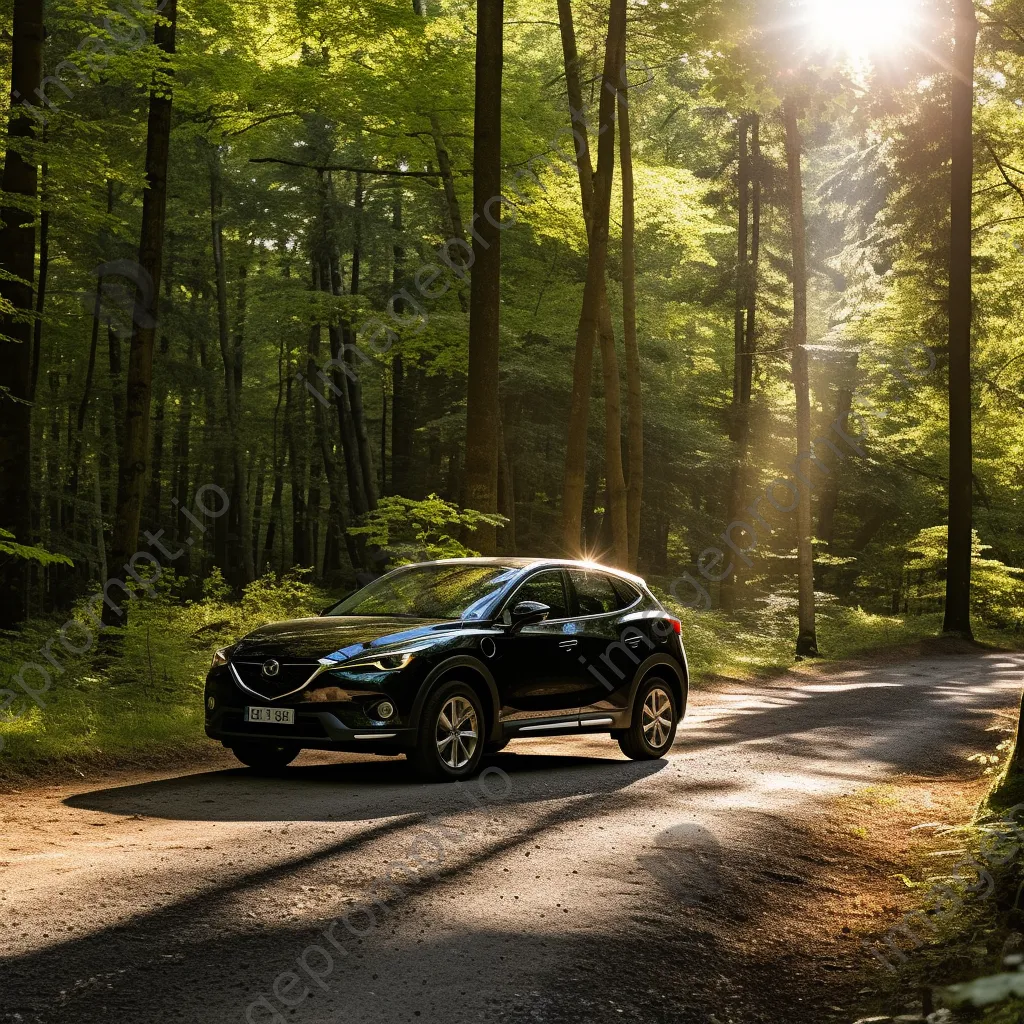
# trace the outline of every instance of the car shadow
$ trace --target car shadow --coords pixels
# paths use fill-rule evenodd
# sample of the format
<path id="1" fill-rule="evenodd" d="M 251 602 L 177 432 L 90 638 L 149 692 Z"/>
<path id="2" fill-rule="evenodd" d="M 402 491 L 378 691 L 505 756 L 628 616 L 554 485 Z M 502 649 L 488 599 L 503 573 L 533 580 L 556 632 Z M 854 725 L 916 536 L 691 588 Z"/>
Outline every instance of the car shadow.
<path id="1" fill-rule="evenodd" d="M 484 802 L 505 805 L 615 792 L 663 770 L 668 761 L 636 762 L 615 758 L 504 752 L 484 758 L 480 777 L 465 784 L 435 785 L 418 781 L 408 762 L 400 758 L 357 760 L 291 766 L 278 777 L 262 777 L 245 768 L 203 772 L 133 785 L 109 787 L 78 794 L 64 801 L 66 806 L 126 816 L 202 821 L 362 821 L 406 815 L 458 813 Z"/>

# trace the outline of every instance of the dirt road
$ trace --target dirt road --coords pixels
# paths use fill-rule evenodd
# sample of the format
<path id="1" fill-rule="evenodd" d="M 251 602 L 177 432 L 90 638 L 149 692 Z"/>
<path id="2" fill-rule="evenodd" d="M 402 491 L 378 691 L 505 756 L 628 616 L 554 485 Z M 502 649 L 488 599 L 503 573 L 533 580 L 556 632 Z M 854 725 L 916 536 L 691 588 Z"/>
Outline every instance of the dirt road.
<path id="1" fill-rule="evenodd" d="M 178 775 L 140 775 L 2 794 L 3 842 L 0 846 L 0 1022 L 347 1022 L 628 1021 L 721 1024 L 818 1024 L 849 1019 L 847 999 L 869 958 L 844 930 L 866 870 L 840 845 L 842 796 L 892 781 L 978 777 L 969 754 L 993 749 L 999 737 L 986 729 L 1019 700 L 1024 655 L 972 654 L 800 672 L 757 687 L 735 685 L 693 694 L 688 720 L 669 759 L 645 765 L 624 760 L 613 741 L 521 741 L 490 760 L 479 784 L 428 787 L 411 780 L 403 761 L 305 756 L 281 780 L 260 779 L 228 762 Z"/>

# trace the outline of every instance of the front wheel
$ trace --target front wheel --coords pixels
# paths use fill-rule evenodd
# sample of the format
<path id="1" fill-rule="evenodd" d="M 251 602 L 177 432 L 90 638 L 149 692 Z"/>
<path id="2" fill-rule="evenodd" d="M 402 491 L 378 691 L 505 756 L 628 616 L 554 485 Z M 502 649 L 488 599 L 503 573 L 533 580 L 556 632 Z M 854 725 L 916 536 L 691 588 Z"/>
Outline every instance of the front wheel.
<path id="1" fill-rule="evenodd" d="M 428 699 L 423 709 L 416 748 L 408 754 L 418 775 L 426 780 L 435 782 L 456 781 L 470 777 L 476 771 L 483 753 L 485 720 L 480 699 L 471 687 L 458 681 L 451 681 L 439 687 Z"/>
<path id="2" fill-rule="evenodd" d="M 296 758 L 302 748 L 290 744 L 278 745 L 270 743 L 242 743 L 231 747 L 232 752 L 239 761 L 261 774 L 273 775 L 282 770 Z"/>
<path id="3" fill-rule="evenodd" d="M 627 757 L 636 760 L 656 760 L 664 756 L 674 741 L 678 720 L 675 698 L 668 684 L 657 678 L 641 685 L 636 695 L 631 726 L 618 737 L 619 747 Z"/>

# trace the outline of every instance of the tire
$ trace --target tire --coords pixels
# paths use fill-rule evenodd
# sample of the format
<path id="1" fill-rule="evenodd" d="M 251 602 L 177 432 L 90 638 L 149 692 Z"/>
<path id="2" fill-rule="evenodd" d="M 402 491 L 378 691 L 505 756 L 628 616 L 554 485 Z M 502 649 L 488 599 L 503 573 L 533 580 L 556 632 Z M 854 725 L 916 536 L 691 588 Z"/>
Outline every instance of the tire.
<path id="1" fill-rule="evenodd" d="M 280 772 L 297 757 L 301 750 L 300 747 L 288 744 L 277 745 L 269 743 L 244 743 L 230 747 L 237 759 L 260 774 L 273 775 Z"/>
<path id="2" fill-rule="evenodd" d="M 498 753 L 505 749 L 510 744 L 510 739 L 502 739 L 504 740 L 489 742 L 484 745 L 484 753 L 488 755 L 493 755 Z"/>
<path id="3" fill-rule="evenodd" d="M 674 740 L 678 723 L 678 710 L 671 686 L 661 678 L 654 678 L 642 684 L 638 690 L 634 702 L 631 726 L 617 737 L 620 748 L 625 755 L 634 760 L 656 760 L 662 758 L 670 748 Z"/>
<path id="4" fill-rule="evenodd" d="M 408 754 L 417 775 L 427 782 L 453 782 L 471 777 L 478 768 L 485 746 L 484 735 L 485 719 L 480 699 L 472 688 L 460 681 L 451 681 L 441 685 L 426 701 L 421 716 L 416 748 Z"/>

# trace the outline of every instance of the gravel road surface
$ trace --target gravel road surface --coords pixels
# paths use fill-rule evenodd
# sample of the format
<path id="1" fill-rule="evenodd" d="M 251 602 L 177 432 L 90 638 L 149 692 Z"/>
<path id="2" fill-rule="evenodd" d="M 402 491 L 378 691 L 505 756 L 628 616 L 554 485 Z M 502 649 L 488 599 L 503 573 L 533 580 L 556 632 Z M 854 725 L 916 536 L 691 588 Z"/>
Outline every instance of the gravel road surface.
<path id="1" fill-rule="evenodd" d="M 261 779 L 225 760 L 183 773 L 140 773 L 0 794 L 0 1022 L 353 1022 L 628 1021 L 721 1024 L 811 1024 L 848 1019 L 835 1004 L 865 957 L 842 943 L 836 905 L 853 898 L 847 864 L 823 852 L 815 824 L 846 794 L 895 780 L 977 777 L 968 755 L 995 747 L 991 723 L 1017 703 L 1024 674 L 1024 655 L 974 654 L 803 670 L 767 683 L 693 692 L 688 717 L 669 758 L 651 764 L 626 761 L 610 739 L 522 740 L 490 760 L 480 781 L 458 786 L 423 786 L 410 777 L 404 760 L 306 754 L 279 779 Z"/>

